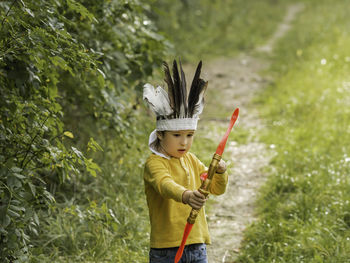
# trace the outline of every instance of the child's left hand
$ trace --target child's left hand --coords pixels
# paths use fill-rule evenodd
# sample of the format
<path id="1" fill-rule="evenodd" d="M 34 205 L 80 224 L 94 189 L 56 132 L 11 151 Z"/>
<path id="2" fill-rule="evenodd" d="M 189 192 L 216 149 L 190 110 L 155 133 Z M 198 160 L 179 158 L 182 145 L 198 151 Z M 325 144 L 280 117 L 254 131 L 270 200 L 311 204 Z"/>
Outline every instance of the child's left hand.
<path id="1" fill-rule="evenodd" d="M 227 166 L 226 168 L 226 163 L 225 161 L 221 159 L 216 170 L 216 172 L 221 174 L 226 172 Z"/>

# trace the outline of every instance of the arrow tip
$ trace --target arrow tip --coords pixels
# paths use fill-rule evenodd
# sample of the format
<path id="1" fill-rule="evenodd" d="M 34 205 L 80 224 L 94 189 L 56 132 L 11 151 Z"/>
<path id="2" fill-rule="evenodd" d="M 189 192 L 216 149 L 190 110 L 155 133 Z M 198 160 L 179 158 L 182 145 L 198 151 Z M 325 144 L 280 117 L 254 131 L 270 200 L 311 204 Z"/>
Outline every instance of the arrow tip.
<path id="1" fill-rule="evenodd" d="M 176 263 L 181 259 L 183 252 L 186 241 L 188 237 L 193 226 L 193 224 L 187 223 L 186 222 L 186 226 L 184 232 L 182 241 L 180 246 L 175 257 L 175 261 L 174 262 Z"/>

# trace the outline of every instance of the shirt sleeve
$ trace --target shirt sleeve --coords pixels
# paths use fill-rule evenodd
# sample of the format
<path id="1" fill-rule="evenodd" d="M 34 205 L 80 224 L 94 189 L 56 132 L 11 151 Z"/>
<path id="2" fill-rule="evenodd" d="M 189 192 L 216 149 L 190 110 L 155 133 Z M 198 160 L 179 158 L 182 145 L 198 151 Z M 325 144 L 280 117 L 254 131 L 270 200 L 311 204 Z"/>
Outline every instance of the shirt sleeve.
<path id="1" fill-rule="evenodd" d="M 182 196 L 183 192 L 187 190 L 186 188 L 180 185 L 175 182 L 170 174 L 170 172 L 165 163 L 160 160 L 156 159 L 149 159 L 146 163 L 145 169 L 144 180 L 152 186 L 156 192 L 164 198 L 169 199 L 173 199 L 178 202 L 182 202 Z"/>
<path id="2" fill-rule="evenodd" d="M 214 175 L 211 184 L 209 188 L 209 192 L 215 195 L 220 195 L 224 193 L 225 192 L 228 181 L 228 173 L 226 172 L 222 174 L 216 173 Z"/>

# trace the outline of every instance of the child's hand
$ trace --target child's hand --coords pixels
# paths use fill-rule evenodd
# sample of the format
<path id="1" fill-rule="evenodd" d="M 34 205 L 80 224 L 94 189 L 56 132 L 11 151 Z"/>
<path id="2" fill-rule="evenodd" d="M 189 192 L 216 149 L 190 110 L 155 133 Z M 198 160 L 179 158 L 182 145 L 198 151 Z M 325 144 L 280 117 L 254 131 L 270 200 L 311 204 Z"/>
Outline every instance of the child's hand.
<path id="1" fill-rule="evenodd" d="M 226 168 L 227 169 L 225 161 L 221 159 L 216 170 L 216 172 L 221 174 L 226 172 Z"/>
<path id="2" fill-rule="evenodd" d="M 197 190 L 193 191 L 188 190 L 183 193 L 182 200 L 184 204 L 188 204 L 189 205 L 193 208 L 197 210 L 201 209 L 201 208 L 205 203 L 207 199 L 206 197 Z"/>

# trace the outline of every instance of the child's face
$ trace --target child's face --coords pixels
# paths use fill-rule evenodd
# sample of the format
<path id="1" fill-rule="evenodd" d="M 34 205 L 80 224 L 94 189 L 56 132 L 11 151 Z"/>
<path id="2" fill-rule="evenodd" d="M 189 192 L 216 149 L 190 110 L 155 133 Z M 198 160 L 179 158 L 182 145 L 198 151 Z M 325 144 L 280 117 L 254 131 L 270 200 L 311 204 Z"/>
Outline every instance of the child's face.
<path id="1" fill-rule="evenodd" d="M 158 134 L 158 138 L 160 139 L 160 144 L 163 151 L 169 156 L 179 158 L 189 151 L 193 142 L 194 130 L 181 130 L 179 131 L 165 131 L 162 136 L 162 134 Z"/>

